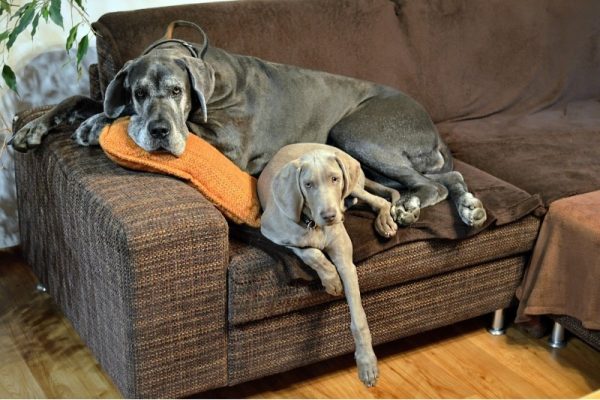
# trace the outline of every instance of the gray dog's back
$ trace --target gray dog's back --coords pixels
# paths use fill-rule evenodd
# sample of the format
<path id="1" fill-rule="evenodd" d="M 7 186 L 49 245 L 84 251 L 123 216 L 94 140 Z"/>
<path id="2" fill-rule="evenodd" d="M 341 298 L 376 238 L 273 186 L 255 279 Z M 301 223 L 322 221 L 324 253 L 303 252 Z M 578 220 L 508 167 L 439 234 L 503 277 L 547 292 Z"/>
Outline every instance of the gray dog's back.
<path id="1" fill-rule="evenodd" d="M 399 91 L 367 81 L 265 61 L 254 57 L 234 55 L 217 48 L 209 48 L 205 59 L 219 74 L 216 80 L 222 84 L 215 89 L 215 93 L 208 102 L 209 122 L 201 128 L 189 126 L 198 134 L 221 150 L 241 168 L 254 175 L 258 174 L 275 153 L 285 145 L 300 142 L 325 143 L 332 128 L 341 120 L 356 110 L 362 103 L 375 96 L 403 95 Z M 199 122 L 201 115 L 193 115 L 188 119 Z"/>

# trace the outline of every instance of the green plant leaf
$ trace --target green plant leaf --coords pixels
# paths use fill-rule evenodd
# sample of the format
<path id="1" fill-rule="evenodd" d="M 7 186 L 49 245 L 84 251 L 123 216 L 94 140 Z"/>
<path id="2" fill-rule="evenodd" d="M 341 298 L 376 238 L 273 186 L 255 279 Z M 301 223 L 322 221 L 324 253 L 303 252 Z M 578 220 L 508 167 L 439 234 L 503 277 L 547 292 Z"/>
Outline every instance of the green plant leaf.
<path id="1" fill-rule="evenodd" d="M 10 33 L 7 29 L 7 31 L 0 33 L 0 43 L 5 40 L 9 37 L 9 33 Z"/>
<path id="2" fill-rule="evenodd" d="M 83 58 L 87 52 L 89 44 L 89 40 L 88 35 L 86 35 L 80 40 L 78 45 L 76 58 L 77 62 L 77 68 L 79 71 L 81 60 L 82 62 Z"/>
<path id="3" fill-rule="evenodd" d="M 31 36 L 32 40 L 36 33 L 40 17 L 40 15 L 41 14 L 37 13 L 34 18 L 32 22 L 32 27 Z"/>
<path id="4" fill-rule="evenodd" d="M 49 15 L 49 6 L 50 5 L 46 4 L 42 7 L 41 12 L 41 14 L 47 24 L 48 21 Z"/>
<path id="5" fill-rule="evenodd" d="M 82 2 L 82 0 L 74 0 L 77 5 L 83 10 L 84 8 Z"/>
<path id="6" fill-rule="evenodd" d="M 70 29 L 69 34 L 66 41 L 66 50 L 67 52 L 72 48 L 77 36 L 77 32 L 79 24 L 80 23 L 78 23 Z"/>
<path id="7" fill-rule="evenodd" d="M 13 14 L 10 19 L 20 18 L 24 13 L 25 11 L 35 5 L 33 2 L 29 2 L 27 3 L 26 3 L 22 6 L 15 12 Z"/>
<path id="8" fill-rule="evenodd" d="M 49 15 L 50 19 L 57 25 L 61 27 L 63 27 L 63 18 L 61 12 L 61 0 L 51 0 L 50 2 Z"/>
<path id="9" fill-rule="evenodd" d="M 8 0 L 0 0 L 0 17 L 4 12 L 8 12 L 6 13 L 10 14 L 10 10 L 11 6 Z"/>
<path id="10" fill-rule="evenodd" d="M 8 65 L 4 65 L 3 69 L 2 70 L 2 76 L 5 82 L 9 88 L 18 94 L 17 87 L 16 78 L 15 74 L 12 69 Z"/>
<path id="11" fill-rule="evenodd" d="M 7 49 L 11 48 L 19 34 L 21 34 L 25 29 L 32 21 L 34 17 L 35 12 L 35 8 L 31 7 L 25 11 L 18 21 L 17 25 L 15 27 L 9 35 L 8 41 L 6 45 Z"/>

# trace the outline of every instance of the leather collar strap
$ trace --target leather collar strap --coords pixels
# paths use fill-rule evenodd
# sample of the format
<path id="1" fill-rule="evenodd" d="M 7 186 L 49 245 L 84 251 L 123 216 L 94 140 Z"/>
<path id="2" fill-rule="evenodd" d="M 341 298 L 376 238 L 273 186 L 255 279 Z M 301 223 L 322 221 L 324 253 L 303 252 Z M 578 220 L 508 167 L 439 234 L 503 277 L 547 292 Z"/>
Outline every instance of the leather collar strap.
<path id="1" fill-rule="evenodd" d="M 155 48 L 165 43 L 178 43 L 187 48 L 188 50 L 194 58 L 199 58 L 199 55 L 197 50 L 193 45 L 188 42 L 182 40 L 176 39 L 164 39 L 159 41 L 158 41 L 149 46 L 143 53 L 142 55 L 145 55 Z"/>
<path id="2" fill-rule="evenodd" d="M 180 44 L 187 48 L 193 57 L 198 58 L 203 58 L 208 48 L 208 39 L 206 33 L 196 24 L 189 21 L 177 20 L 170 23 L 162 39 L 149 46 L 142 54 L 145 55 L 155 48 L 165 43 L 171 42 Z M 203 36 L 203 42 L 200 51 L 189 42 L 182 40 L 173 38 L 173 32 L 177 26 L 185 26 L 190 27 L 198 31 Z"/>
<path id="3" fill-rule="evenodd" d="M 307 229 L 311 230 L 316 228 L 317 226 L 315 221 L 309 218 L 306 214 L 302 213 L 301 216 L 301 221 L 305 224 Z"/>

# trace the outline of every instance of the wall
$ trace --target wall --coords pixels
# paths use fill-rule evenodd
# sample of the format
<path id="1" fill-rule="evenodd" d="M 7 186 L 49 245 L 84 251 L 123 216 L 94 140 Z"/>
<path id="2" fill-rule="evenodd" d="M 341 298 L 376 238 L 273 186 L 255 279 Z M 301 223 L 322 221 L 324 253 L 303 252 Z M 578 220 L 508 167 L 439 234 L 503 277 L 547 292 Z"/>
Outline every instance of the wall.
<path id="1" fill-rule="evenodd" d="M 78 23 L 82 19 L 75 13 L 71 13 L 68 0 L 63 0 L 64 5 L 62 11 L 65 26 L 64 30 L 52 25 L 46 25 L 41 22 L 34 40 L 31 40 L 30 33 L 26 32 L 19 37 L 6 60 L 16 72 L 19 83 L 20 97 L 6 89 L 2 81 L 0 92 L 0 248 L 14 246 L 19 243 L 13 156 L 11 150 L 2 145 L 9 137 L 12 118 L 16 112 L 32 107 L 55 103 L 73 94 L 88 93 L 87 74 L 78 77 L 74 66 L 73 57 L 68 57 L 64 49 L 64 44 L 72 23 Z M 186 3 L 198 3 L 224 0 L 177 1 L 169 0 L 102 0 L 84 1 L 88 15 L 88 20 L 93 22 L 102 15 L 109 12 L 175 5 Z M 95 62 L 95 42 L 93 38 L 84 65 Z M 81 27 L 80 34 L 88 32 L 89 27 Z M 18 5 L 24 1 L 17 0 L 12 2 Z"/>

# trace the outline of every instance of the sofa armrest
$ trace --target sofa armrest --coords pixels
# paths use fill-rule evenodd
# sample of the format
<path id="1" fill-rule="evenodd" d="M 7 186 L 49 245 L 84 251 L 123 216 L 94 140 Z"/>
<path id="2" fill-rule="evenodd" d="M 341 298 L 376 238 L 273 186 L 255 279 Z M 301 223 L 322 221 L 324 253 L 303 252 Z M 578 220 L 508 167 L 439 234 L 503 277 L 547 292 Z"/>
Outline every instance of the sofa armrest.
<path id="1" fill-rule="evenodd" d="M 79 148 L 69 139 L 70 133 L 64 130 L 45 138 L 43 146 L 27 154 L 16 154 L 16 170 L 22 247 L 29 264 L 126 397 L 178 397 L 227 384 L 226 278 L 228 261 L 228 226 L 220 212 L 198 192 L 184 183 L 169 177 L 125 170 L 111 163 L 99 148 Z"/>

